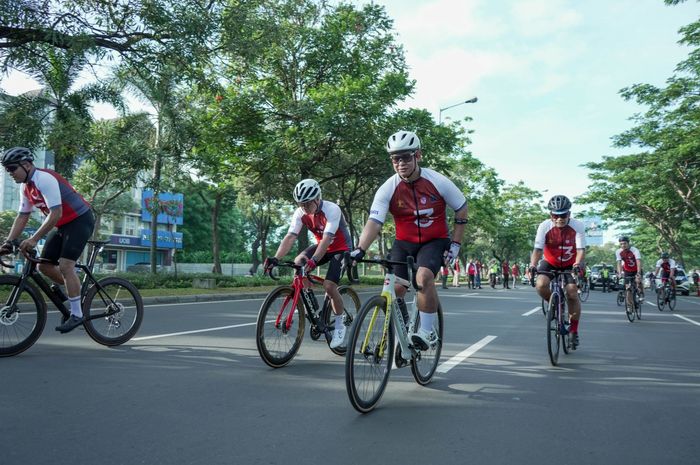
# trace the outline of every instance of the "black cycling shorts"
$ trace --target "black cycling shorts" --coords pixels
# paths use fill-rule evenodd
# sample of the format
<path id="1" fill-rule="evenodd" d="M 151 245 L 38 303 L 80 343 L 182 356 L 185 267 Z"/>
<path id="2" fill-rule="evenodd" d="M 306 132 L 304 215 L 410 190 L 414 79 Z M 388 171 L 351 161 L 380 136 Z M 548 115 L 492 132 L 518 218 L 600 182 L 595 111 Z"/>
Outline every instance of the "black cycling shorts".
<path id="1" fill-rule="evenodd" d="M 430 269 L 436 276 L 444 263 L 444 254 L 449 248 L 451 241 L 448 237 L 444 239 L 436 239 L 422 244 L 396 240 L 394 241 L 391 252 L 391 260 L 401 262 L 405 261 L 408 256 L 414 257 L 416 264 L 420 267 L 424 267 Z M 398 265 L 394 267 L 395 276 L 408 280 L 408 271 L 406 265 Z"/>
<path id="2" fill-rule="evenodd" d="M 626 284 L 636 283 L 637 272 L 631 272 L 623 271 L 624 281 L 625 285 Z"/>
<path id="3" fill-rule="evenodd" d="M 326 274 L 325 279 L 333 282 L 337 284 L 339 283 L 341 276 L 341 271 L 344 254 L 348 251 L 334 251 L 336 252 L 326 253 L 316 264 L 320 266 L 326 263 L 330 263 Z M 304 254 L 309 258 L 313 257 L 318 245 L 313 245 L 304 250 Z"/>
<path id="4" fill-rule="evenodd" d="M 77 261 L 84 249 L 94 230 L 95 220 L 91 210 L 88 211 L 70 222 L 62 226 L 51 231 L 48 235 L 42 251 L 41 257 L 49 260 L 57 265 L 60 258 Z"/>
<path id="5" fill-rule="evenodd" d="M 554 271 L 565 272 L 564 274 L 565 284 L 575 284 L 574 276 L 572 274 L 573 268 L 561 268 L 555 267 L 545 260 L 541 260 L 537 269 L 539 273 L 540 272 L 550 272 L 550 273 Z M 547 277 L 551 279 L 551 275 L 546 275 Z"/>

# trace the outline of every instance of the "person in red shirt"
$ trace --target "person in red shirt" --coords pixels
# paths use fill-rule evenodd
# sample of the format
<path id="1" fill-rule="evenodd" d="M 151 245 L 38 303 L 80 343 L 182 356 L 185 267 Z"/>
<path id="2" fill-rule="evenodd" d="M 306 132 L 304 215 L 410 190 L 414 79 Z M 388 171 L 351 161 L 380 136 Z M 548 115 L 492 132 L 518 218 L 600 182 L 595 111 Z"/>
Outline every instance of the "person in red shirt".
<path id="1" fill-rule="evenodd" d="M 515 290 L 517 281 L 519 279 L 520 275 L 520 269 L 518 263 L 514 263 L 512 266 L 511 272 L 513 279 L 513 287 Z"/>
<path id="2" fill-rule="evenodd" d="M 504 260 L 502 263 L 503 287 L 504 289 L 508 289 L 510 288 L 509 284 L 510 266 L 508 260 Z"/>
<path id="3" fill-rule="evenodd" d="M 545 220 L 539 225 L 535 240 L 534 249 L 531 256 L 530 269 L 531 275 L 538 271 L 536 286 L 537 292 L 543 300 L 549 301 L 551 295 L 550 286 L 551 279 L 547 273 L 556 270 L 564 272 L 571 271 L 578 272 L 585 257 L 585 225 L 580 221 L 570 218 L 571 201 L 565 195 L 555 195 L 549 201 L 550 219 Z M 579 336 L 578 332 L 581 309 L 577 286 L 571 273 L 566 273 L 566 294 L 570 317 L 571 349 L 576 349 L 579 344 Z M 544 255 L 544 258 L 538 267 L 538 263 Z"/>
<path id="4" fill-rule="evenodd" d="M 328 270 L 323 285 L 326 292 L 330 298 L 335 317 L 333 337 L 330 344 L 330 348 L 345 347 L 348 332 L 343 310 L 343 301 L 337 287 L 341 277 L 342 260 L 344 253 L 350 250 L 351 246 L 350 234 L 345 220 L 340 208 L 337 204 L 322 199 L 320 185 L 314 179 L 304 179 L 295 186 L 293 196 L 298 205 L 292 217 L 291 224 L 287 234 L 281 242 L 275 255 L 266 259 L 263 266 L 266 271 L 270 271 L 292 248 L 304 225 L 315 237 L 318 243 L 309 247 L 295 258 L 296 265 L 304 265 L 309 272 L 318 266 L 328 263 Z"/>
<path id="5" fill-rule="evenodd" d="M 71 316 L 55 329 L 62 333 L 69 332 L 84 322 L 81 304 L 80 293 L 81 284 L 75 269 L 75 264 L 93 232 L 95 221 L 91 207 L 62 176 L 52 170 L 36 168 L 33 163 L 33 154 L 29 149 L 22 147 L 14 147 L 4 153 L 1 162 L 7 173 L 16 183 L 21 184 L 19 212 L 14 222 L 6 241 L 0 248 L 0 255 L 10 253 L 13 248 L 13 242 L 18 239 L 25 227 L 34 208 L 38 209 L 47 216 L 37 231 L 19 244 L 19 249 L 24 253 L 28 253 L 34 249 L 41 238 L 48 234 L 40 257 L 52 262 L 38 264 L 39 271 L 51 279 L 54 283 L 65 286 L 70 306 Z"/>
<path id="6" fill-rule="evenodd" d="M 396 228 L 396 239 L 393 244 L 391 254 L 393 260 L 404 262 L 407 256 L 415 257 L 418 268 L 416 275 L 417 284 L 421 287 L 416 296 L 420 317 L 420 328 L 410 336 L 412 343 L 423 350 L 427 350 L 433 342 L 440 340 L 436 330 L 438 301 L 434 280 L 441 265 L 457 259 L 467 219 L 467 199 L 454 183 L 443 175 L 433 170 L 419 166 L 422 156 L 420 140 L 416 134 L 410 131 L 399 131 L 389 137 L 386 148 L 396 174 L 388 179 L 376 192 L 369 214 L 369 218 L 363 229 L 357 248 L 350 254 L 353 259 L 361 259 L 381 230 L 388 212 L 392 214 Z M 447 208 L 454 210 L 454 229 L 450 235 L 447 219 Z M 395 274 L 404 279 L 408 279 L 408 271 L 405 265 L 394 267 Z M 403 298 L 408 289 L 397 284 L 396 291 L 398 298 Z"/>

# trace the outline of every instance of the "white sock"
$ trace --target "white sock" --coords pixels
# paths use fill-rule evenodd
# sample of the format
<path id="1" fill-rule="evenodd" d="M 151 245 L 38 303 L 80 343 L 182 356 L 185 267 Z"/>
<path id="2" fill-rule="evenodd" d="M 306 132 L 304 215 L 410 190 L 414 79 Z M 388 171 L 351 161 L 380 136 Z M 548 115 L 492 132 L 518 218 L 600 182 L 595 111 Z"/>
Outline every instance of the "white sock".
<path id="1" fill-rule="evenodd" d="M 437 313 L 427 313 L 419 310 L 420 320 L 420 327 L 425 330 L 429 332 L 433 330 L 437 316 Z"/>
<path id="2" fill-rule="evenodd" d="M 81 306 L 81 299 L 80 295 L 75 297 L 69 297 L 70 306 L 71 314 L 81 318 L 83 317 L 83 314 Z"/>

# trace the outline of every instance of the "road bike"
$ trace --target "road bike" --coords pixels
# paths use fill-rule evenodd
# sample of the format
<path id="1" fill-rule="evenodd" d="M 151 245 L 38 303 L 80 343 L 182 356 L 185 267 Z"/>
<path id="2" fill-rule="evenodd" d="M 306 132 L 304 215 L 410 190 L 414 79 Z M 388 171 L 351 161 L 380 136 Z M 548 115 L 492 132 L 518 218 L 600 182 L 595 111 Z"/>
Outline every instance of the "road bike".
<path id="1" fill-rule="evenodd" d="M 641 298 L 636 281 L 636 277 L 624 277 L 624 298 L 625 312 L 627 317 L 630 322 L 634 322 L 635 318 L 639 320 L 641 319 L 642 311 Z"/>
<path id="2" fill-rule="evenodd" d="M 323 334 L 328 345 L 330 345 L 335 327 L 331 320 L 333 312 L 330 297 L 326 294 L 321 308 L 311 286 L 323 283 L 324 278 L 307 273 L 305 267 L 286 260 L 278 266 L 291 268 L 295 270 L 292 284 L 279 286 L 271 291 L 262 304 L 258 314 L 256 329 L 256 346 L 262 360 L 271 368 L 279 368 L 288 364 L 299 351 L 305 332 L 305 318 L 310 324 L 310 338 L 317 341 Z M 350 286 L 342 285 L 337 288 L 343 300 L 344 312 L 344 324 L 350 328 L 360 307 L 360 300 L 356 292 Z M 330 348 L 337 355 L 345 355 L 345 347 Z M 348 269 L 348 276 L 353 283 L 348 266 L 343 265 L 342 276 L 344 271 Z M 267 274 L 274 279 L 278 279 L 271 273 Z"/>
<path id="3" fill-rule="evenodd" d="M 431 381 L 437 368 L 441 353 L 444 335 L 444 329 L 442 308 L 438 304 L 436 325 L 433 329 L 431 340 L 427 351 L 414 346 L 408 336 L 420 326 L 420 318 L 415 298 L 410 309 L 403 307 L 397 300 L 394 285 L 399 284 L 417 291 L 421 289 L 415 281 L 415 269 L 413 257 L 408 256 L 406 263 L 383 259 L 361 260 L 361 262 L 377 264 L 385 269 L 384 285 L 381 294 L 373 297 L 364 303 L 358 314 L 351 332 L 346 355 L 345 374 L 347 392 L 352 406 L 361 413 L 367 413 L 375 407 L 384 393 L 393 363 L 398 369 L 410 364 L 413 377 L 419 385 L 426 385 Z M 410 279 L 406 280 L 396 276 L 393 271 L 393 266 L 406 265 L 409 271 Z M 398 346 L 395 345 L 395 335 L 398 336 Z"/>
<path id="4" fill-rule="evenodd" d="M 566 301 L 566 274 L 571 274 L 571 271 L 564 271 L 554 270 L 550 272 L 542 271 L 538 271 L 538 274 L 544 274 L 550 276 L 550 285 L 551 295 L 549 300 L 546 318 L 547 340 L 547 347 L 550 361 L 553 366 L 557 366 L 560 349 L 563 349 L 564 353 L 568 354 L 570 349 L 576 349 L 571 346 L 569 328 L 569 316 Z"/>
<path id="5" fill-rule="evenodd" d="M 0 351 L 0 357 L 17 355 L 32 346 L 39 339 L 47 320 L 47 305 L 41 293 L 45 294 L 62 315 L 62 323 L 70 317 L 70 308 L 66 306 L 67 298 L 57 286 L 51 284 L 36 270 L 39 263 L 53 263 L 48 260 L 29 255 L 25 255 L 21 275 L 0 275 Z M 90 250 L 86 264 L 76 263 L 76 268 L 83 273 L 80 296 L 84 320 L 82 325 L 90 337 L 98 343 L 107 346 L 116 346 L 125 343 L 135 335 L 141 324 L 144 313 L 142 298 L 136 287 L 127 280 L 117 277 L 107 277 L 98 280 L 92 272 L 97 257 L 107 241 L 88 241 Z M 0 256 L 0 265 L 9 268 L 14 268 L 14 264 L 4 261 Z"/>
<path id="6" fill-rule="evenodd" d="M 675 293 L 672 288 L 669 279 L 664 279 L 661 287 L 657 291 L 657 306 L 659 311 L 663 311 L 666 304 L 669 308 L 672 312 L 675 308 L 676 302 L 676 298 Z"/>

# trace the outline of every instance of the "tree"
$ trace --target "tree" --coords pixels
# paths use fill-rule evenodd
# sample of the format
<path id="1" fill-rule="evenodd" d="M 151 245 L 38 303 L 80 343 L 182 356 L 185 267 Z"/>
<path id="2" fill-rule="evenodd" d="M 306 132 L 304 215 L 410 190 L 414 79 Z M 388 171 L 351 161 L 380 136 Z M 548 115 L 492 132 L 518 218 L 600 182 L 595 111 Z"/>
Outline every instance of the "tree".
<path id="1" fill-rule="evenodd" d="M 149 151 L 145 150 L 153 136 L 154 129 L 146 114 L 141 113 L 123 117 L 115 121 L 102 121 L 93 124 L 91 128 L 91 144 L 87 149 L 87 157 L 75 174 L 74 185 L 91 204 L 96 218 L 95 230 L 93 236 L 97 237 L 103 217 L 114 218 L 139 208 L 129 194 L 131 188 L 135 187 L 139 174 L 150 165 Z"/>
<path id="2" fill-rule="evenodd" d="M 39 92 L 22 95 L 14 98 L 7 96 L 0 101 L 0 144 L 6 147 L 13 146 L 45 147 L 55 154 L 55 169 L 69 179 L 72 175 L 76 160 L 83 156 L 89 143 L 88 137 L 90 125 L 93 121 L 89 108 L 93 102 L 106 102 L 122 109 L 122 100 L 118 90 L 106 84 L 94 83 L 76 89 L 76 80 L 87 63 L 83 55 L 57 50 L 50 49 L 44 51 L 45 60 L 34 60 L 22 67 L 43 86 Z"/>

